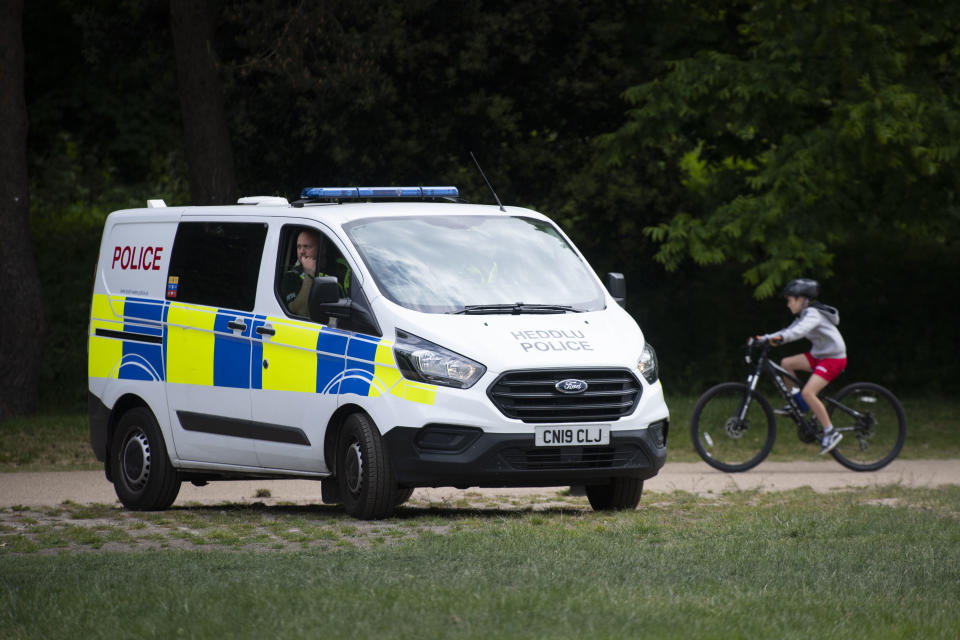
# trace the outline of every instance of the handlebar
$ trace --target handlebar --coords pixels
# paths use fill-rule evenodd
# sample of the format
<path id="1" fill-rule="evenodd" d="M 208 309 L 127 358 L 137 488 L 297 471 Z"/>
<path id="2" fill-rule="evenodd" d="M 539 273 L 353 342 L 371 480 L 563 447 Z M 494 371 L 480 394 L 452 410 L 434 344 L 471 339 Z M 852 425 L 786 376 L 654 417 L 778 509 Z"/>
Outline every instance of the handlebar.
<path id="1" fill-rule="evenodd" d="M 751 363 L 753 354 L 755 350 L 761 350 L 761 357 L 766 357 L 766 354 L 771 347 L 777 346 L 783 342 L 781 341 L 777 341 L 761 339 L 756 337 L 751 337 L 747 339 L 745 360 L 747 363 Z"/>

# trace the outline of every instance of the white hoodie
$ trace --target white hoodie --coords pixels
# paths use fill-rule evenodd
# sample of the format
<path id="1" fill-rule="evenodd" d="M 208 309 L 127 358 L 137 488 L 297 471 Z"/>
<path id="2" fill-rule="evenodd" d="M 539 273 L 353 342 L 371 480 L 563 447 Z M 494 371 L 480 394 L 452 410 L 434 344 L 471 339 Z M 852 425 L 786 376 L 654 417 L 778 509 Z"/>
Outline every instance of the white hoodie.
<path id="1" fill-rule="evenodd" d="M 839 313 L 837 309 L 818 302 L 814 302 L 805 307 L 788 327 L 779 331 L 762 336 L 765 340 L 780 335 L 785 343 L 807 338 L 812 344 L 810 352 L 813 357 L 819 359 L 827 359 L 846 358 L 846 350 L 845 343 L 837 327 L 839 323 Z"/>

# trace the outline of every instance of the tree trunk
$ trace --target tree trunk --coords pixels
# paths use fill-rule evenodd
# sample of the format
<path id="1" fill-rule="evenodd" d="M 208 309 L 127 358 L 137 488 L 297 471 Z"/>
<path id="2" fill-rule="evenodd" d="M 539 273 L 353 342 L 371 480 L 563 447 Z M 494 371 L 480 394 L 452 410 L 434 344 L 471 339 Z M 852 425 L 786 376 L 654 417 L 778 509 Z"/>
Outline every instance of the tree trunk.
<path id="1" fill-rule="evenodd" d="M 34 258 L 29 223 L 29 203 L 26 150 L 28 122 L 24 90 L 24 50 L 22 32 L 23 0 L 0 0 L 0 243 L 0 420 L 35 410 L 44 335 L 44 310 L 39 278 Z"/>
<path id="2" fill-rule="evenodd" d="M 214 0 L 170 0 L 171 29 L 173 36 L 177 68 L 178 87 L 183 121 L 185 149 L 192 202 L 196 205 L 228 204 L 236 202 L 236 183 L 233 157 L 214 47 L 214 37 L 218 2 Z"/>

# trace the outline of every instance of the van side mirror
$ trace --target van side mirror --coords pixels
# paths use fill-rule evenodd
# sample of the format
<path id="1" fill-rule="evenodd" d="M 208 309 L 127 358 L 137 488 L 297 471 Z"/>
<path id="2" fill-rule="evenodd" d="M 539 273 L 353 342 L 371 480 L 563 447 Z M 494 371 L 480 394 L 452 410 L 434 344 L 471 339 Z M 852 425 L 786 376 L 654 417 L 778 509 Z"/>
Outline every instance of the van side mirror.
<path id="1" fill-rule="evenodd" d="M 626 292 L 625 278 L 622 273 L 614 272 L 609 272 L 607 275 L 607 288 L 609 292 L 614 299 L 620 306 L 625 308 Z"/>
<path id="2" fill-rule="evenodd" d="M 323 276 L 314 279 L 309 295 L 308 302 L 309 313 L 311 320 L 322 322 L 331 317 L 345 318 L 350 316 L 351 300 L 340 298 L 340 290 L 337 278 L 333 276 Z"/>

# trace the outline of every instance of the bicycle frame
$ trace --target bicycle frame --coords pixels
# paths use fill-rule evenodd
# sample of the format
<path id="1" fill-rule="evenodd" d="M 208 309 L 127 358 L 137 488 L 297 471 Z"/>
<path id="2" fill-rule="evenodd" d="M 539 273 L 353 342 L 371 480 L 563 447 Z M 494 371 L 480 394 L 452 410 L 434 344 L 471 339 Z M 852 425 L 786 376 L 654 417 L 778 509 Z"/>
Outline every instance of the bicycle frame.
<path id="1" fill-rule="evenodd" d="M 794 383 L 798 388 L 803 386 L 799 379 L 784 368 L 769 360 L 768 353 L 771 344 L 767 342 L 763 342 L 753 370 L 747 379 L 747 385 L 751 392 L 755 392 L 760 378 L 765 374 L 771 378 L 779 392 L 787 404 L 789 415 L 794 422 L 811 433 L 819 435 L 821 430 L 818 424 L 810 421 L 804 416 L 796 400 L 784 381 L 785 378 Z M 752 394 L 746 394 L 739 410 L 738 417 L 740 421 L 744 420 L 752 398 Z M 748 364 L 753 362 L 752 350 L 760 342 L 752 339 L 747 343 L 747 354 L 745 359 Z"/>
<path id="2" fill-rule="evenodd" d="M 794 375 L 781 366 L 771 361 L 768 356 L 770 345 L 769 341 L 761 345 L 760 355 L 756 359 L 756 365 L 746 381 L 748 386 L 753 393 L 762 375 L 767 374 L 772 380 L 783 398 L 787 404 L 789 415 L 797 425 L 805 427 L 810 434 L 820 436 L 823 428 L 817 422 L 807 419 L 804 415 L 784 380 L 786 379 L 794 383 L 798 388 L 802 388 L 802 382 Z M 826 395 L 822 400 L 858 420 L 867 419 L 864 414 Z M 738 418 L 744 420 L 751 401 L 751 394 L 746 394 L 739 411 Z M 760 342 L 752 339 L 747 346 L 747 354 L 745 359 L 748 364 L 752 363 L 752 349 Z M 842 431 L 848 431 L 852 428 L 837 428 Z"/>

